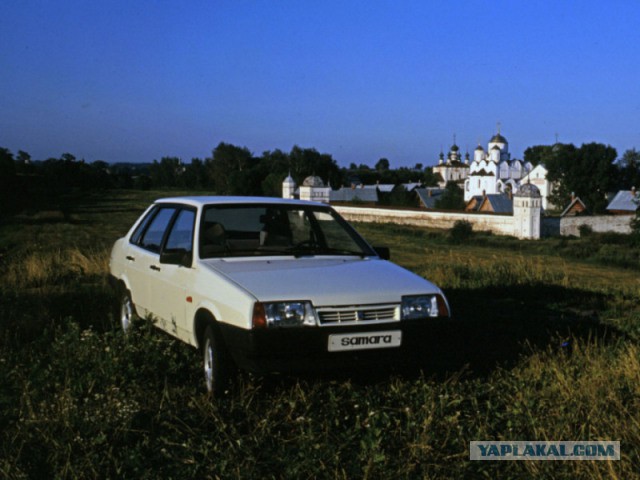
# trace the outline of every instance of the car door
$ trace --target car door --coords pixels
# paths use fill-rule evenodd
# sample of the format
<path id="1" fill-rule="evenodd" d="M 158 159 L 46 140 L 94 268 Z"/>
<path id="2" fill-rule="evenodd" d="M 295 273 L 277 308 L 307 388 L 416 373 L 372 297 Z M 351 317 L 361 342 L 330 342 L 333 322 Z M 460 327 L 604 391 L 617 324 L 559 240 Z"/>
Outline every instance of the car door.
<path id="1" fill-rule="evenodd" d="M 159 263 L 159 258 L 162 245 L 167 232 L 179 208 L 174 205 L 159 205 L 157 209 L 153 211 L 152 217 L 146 222 L 142 230 L 133 234 L 126 257 L 132 297 L 139 314 L 158 316 L 157 308 L 151 295 L 160 270 Z"/>
<path id="2" fill-rule="evenodd" d="M 193 283 L 194 271 L 192 267 L 193 255 L 194 230 L 196 214 L 195 208 L 182 208 L 177 213 L 168 231 L 162 249 L 163 254 L 172 255 L 173 259 L 168 263 L 159 261 L 157 265 L 159 270 L 155 270 L 150 292 L 150 298 L 154 308 L 154 312 L 164 330 L 188 342 L 190 338 L 191 326 L 186 317 L 188 297 L 187 292 L 189 285 Z"/>

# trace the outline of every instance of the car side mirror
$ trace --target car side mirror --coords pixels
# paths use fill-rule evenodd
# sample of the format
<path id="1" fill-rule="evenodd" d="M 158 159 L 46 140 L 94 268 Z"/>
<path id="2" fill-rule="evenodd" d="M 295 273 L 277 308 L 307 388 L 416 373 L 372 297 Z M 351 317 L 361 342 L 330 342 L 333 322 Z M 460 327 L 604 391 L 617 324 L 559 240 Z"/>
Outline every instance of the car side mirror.
<path id="1" fill-rule="evenodd" d="M 160 255 L 160 263 L 163 264 L 177 265 L 187 267 L 191 267 L 192 263 L 192 254 L 185 249 L 181 248 L 177 248 L 179 249 L 163 250 Z"/>
<path id="2" fill-rule="evenodd" d="M 390 249 L 387 247 L 378 247 L 374 246 L 373 248 L 377 255 L 383 260 L 390 260 Z"/>

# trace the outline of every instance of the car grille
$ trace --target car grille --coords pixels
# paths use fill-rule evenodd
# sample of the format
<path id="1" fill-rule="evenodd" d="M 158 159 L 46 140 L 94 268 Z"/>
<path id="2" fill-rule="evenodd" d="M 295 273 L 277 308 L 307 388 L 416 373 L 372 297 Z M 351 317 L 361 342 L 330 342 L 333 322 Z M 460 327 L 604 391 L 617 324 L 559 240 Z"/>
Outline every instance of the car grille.
<path id="1" fill-rule="evenodd" d="M 398 321 L 400 318 L 399 305 L 377 305 L 375 306 L 360 306 L 338 307 L 322 307 L 317 309 L 320 325 L 325 326 L 362 324 L 364 323 L 369 324 L 378 322 L 383 323 L 394 321 Z"/>

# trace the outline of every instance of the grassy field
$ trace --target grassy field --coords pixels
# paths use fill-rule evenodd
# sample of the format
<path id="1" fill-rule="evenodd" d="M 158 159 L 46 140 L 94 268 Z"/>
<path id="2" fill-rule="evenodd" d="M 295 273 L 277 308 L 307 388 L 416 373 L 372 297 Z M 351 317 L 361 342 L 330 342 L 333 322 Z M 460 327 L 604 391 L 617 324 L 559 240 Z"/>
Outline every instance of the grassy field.
<path id="1" fill-rule="evenodd" d="M 356 225 L 372 244 L 391 246 L 393 260 L 442 286 L 448 297 L 456 320 L 426 348 L 417 369 L 349 375 L 259 378 L 243 373 L 226 397 L 212 402 L 204 392 L 199 355 L 194 350 L 161 334 L 142 321 L 126 339 L 109 316 L 113 299 L 106 280 L 109 249 L 151 200 L 167 192 L 119 192 L 66 200 L 65 205 L 21 214 L 0 224 L 0 478 L 621 478 L 640 478 L 640 268 L 638 252 L 626 245 L 624 237 L 592 235 L 582 239 L 546 239 L 535 243 L 477 233 L 464 243 L 452 243 L 445 232 L 389 225 Z M 470 462 L 469 442 L 473 440 L 620 440 L 623 460 L 615 462 Z"/>

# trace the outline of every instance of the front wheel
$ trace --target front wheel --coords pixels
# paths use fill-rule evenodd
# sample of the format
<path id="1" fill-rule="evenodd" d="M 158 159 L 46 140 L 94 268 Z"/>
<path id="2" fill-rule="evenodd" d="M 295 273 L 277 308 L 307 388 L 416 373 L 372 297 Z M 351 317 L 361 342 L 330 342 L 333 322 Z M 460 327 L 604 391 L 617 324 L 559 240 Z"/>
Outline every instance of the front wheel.
<path id="1" fill-rule="evenodd" d="M 135 314 L 135 308 L 134 308 L 130 293 L 124 289 L 120 295 L 118 305 L 117 316 L 119 320 L 121 328 L 125 334 L 129 333 L 130 331 Z"/>
<path id="2" fill-rule="evenodd" d="M 216 330 L 214 325 L 210 325 L 205 329 L 203 348 L 205 385 L 208 392 L 215 396 L 220 395 L 230 380 L 233 369 L 233 361 L 227 351 L 218 331 Z"/>

